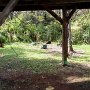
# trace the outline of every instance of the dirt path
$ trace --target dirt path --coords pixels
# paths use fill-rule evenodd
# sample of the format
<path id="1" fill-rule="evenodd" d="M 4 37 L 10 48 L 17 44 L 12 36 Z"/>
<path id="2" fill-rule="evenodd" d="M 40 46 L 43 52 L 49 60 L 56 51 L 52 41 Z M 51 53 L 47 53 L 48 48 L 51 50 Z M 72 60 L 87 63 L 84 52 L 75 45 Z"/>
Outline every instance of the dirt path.
<path id="1" fill-rule="evenodd" d="M 6 80 L 6 79 L 1 81 L 2 85 L 2 87 L 0 86 L 1 89 L 0 90 L 90 90 L 90 81 L 86 82 L 82 82 L 72 83 L 62 83 L 62 79 L 60 79 L 58 75 L 48 75 L 46 74 L 42 75 L 44 74 L 39 75 L 41 74 L 36 74 L 32 76 L 27 76 L 25 79 L 25 76 L 20 76 L 18 80 L 18 78 L 16 79 L 15 77 L 15 80 Z"/>
<path id="2" fill-rule="evenodd" d="M 54 52 L 62 53 L 62 47 L 60 45 L 58 46 L 54 44 L 50 44 L 49 46 L 48 44 L 48 49 L 46 50 L 50 53 L 56 53 Z M 75 56 L 79 56 L 80 57 L 84 55 L 85 53 L 85 51 L 81 50 L 77 50 L 74 52 L 69 52 L 70 55 Z"/>

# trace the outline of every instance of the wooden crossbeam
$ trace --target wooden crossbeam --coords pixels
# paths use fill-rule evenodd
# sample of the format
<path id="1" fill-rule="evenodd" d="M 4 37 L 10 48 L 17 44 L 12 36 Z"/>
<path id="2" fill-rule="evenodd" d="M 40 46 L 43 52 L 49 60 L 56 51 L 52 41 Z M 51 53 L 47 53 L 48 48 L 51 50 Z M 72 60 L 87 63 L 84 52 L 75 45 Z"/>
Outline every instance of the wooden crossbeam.
<path id="1" fill-rule="evenodd" d="M 63 22 L 62 18 L 58 16 L 55 12 L 49 9 L 48 7 L 44 6 L 43 6 L 46 10 L 48 12 L 57 20 L 62 24 L 63 24 Z"/>
<path id="2" fill-rule="evenodd" d="M 72 9 L 67 18 L 69 21 L 75 12 L 77 10 L 75 9 L 77 8 L 73 9 Z"/>
<path id="3" fill-rule="evenodd" d="M 2 25 L 9 14 L 14 8 L 16 4 L 17 4 L 19 0 L 10 0 L 8 4 L 6 6 L 2 12 L 1 14 L 0 12 L 0 25 Z"/>

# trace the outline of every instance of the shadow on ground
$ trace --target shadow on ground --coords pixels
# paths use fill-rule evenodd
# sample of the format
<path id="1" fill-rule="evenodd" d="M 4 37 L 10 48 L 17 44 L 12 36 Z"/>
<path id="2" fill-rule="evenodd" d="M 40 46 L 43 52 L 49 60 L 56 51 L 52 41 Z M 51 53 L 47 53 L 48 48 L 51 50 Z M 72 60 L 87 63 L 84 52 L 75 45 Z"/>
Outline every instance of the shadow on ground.
<path id="1" fill-rule="evenodd" d="M 36 58 L 32 58 L 31 60 L 27 60 L 25 57 L 22 61 L 22 58 L 18 58 L 18 60 L 8 61 L 10 62 L 6 64 L 6 63 L 2 65 L 2 68 L 0 68 L 0 90 L 90 90 L 90 67 L 89 67 L 85 65 L 78 64 L 72 63 L 69 64 L 72 66 L 68 67 L 63 67 L 58 61 L 52 60 L 46 60 L 44 59 L 40 60 Z M 35 72 L 35 73 L 33 72 L 34 70 Z M 40 72 L 41 71 L 43 72 Z"/>

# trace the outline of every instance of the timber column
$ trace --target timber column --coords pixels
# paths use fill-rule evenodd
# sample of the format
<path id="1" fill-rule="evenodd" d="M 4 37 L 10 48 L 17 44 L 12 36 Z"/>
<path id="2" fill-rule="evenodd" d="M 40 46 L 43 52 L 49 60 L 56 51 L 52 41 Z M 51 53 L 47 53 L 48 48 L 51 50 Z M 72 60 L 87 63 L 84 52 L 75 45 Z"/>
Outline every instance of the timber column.
<path id="1" fill-rule="evenodd" d="M 62 35 L 62 54 L 63 66 L 67 66 L 67 62 L 68 54 L 68 24 L 69 20 L 67 18 L 67 14 L 68 16 L 67 10 L 65 8 L 63 9 L 62 10 L 63 21 L 62 28 L 63 28 Z"/>
<path id="2" fill-rule="evenodd" d="M 62 29 L 62 54 L 63 66 L 67 66 L 68 65 L 67 61 L 68 55 L 68 44 L 69 30 L 68 32 L 69 29 L 68 28 L 69 22 L 71 18 L 76 10 L 77 9 L 72 9 L 68 10 L 64 7 L 63 6 L 62 13 L 62 17 L 58 16 L 54 11 L 50 10 L 48 6 L 43 6 L 44 9 L 48 12 L 57 20 L 61 23 L 63 31 Z M 68 11 L 69 11 L 69 12 L 68 13 Z"/>

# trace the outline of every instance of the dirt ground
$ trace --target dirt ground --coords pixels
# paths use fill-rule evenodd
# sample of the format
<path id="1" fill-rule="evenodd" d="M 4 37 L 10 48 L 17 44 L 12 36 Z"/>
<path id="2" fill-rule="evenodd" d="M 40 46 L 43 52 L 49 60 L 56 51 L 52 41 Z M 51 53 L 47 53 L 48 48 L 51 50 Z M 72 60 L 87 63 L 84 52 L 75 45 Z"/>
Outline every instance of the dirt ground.
<path id="1" fill-rule="evenodd" d="M 63 67 L 60 65 L 58 69 L 57 67 L 58 73 L 54 74 L 46 73 L 37 74 L 33 74 L 29 71 L 31 70 L 26 71 L 22 71 L 8 70 L 0 71 L 0 90 L 90 90 L 90 68 L 79 66 L 81 65 L 73 65 L 70 67 Z"/>
<path id="2" fill-rule="evenodd" d="M 4 79 L 6 80 L 1 80 L 1 88 L 0 86 L 1 89 L 0 90 L 90 90 L 90 81 L 81 82 L 71 83 L 62 83 L 61 84 L 62 80 L 60 80 L 58 75 L 50 75 L 44 74 L 45 75 L 40 74 L 42 75 L 35 74 L 37 75 L 29 76 L 28 78 L 24 76 L 21 76 L 14 80 L 13 81 L 14 77 L 12 80 Z M 30 79 L 32 80 L 29 80 Z"/>

